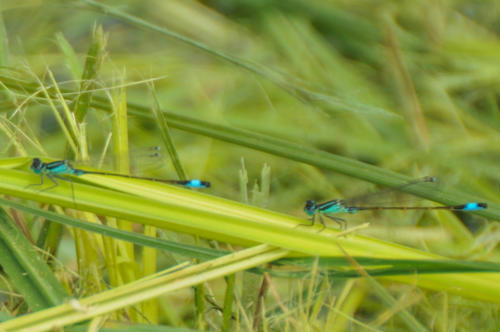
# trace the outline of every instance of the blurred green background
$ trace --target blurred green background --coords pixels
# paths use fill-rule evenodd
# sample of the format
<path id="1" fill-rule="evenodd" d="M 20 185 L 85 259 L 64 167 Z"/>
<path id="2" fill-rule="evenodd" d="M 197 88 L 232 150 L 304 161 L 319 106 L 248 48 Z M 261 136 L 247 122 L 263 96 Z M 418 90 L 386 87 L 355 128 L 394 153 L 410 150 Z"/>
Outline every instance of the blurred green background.
<path id="1" fill-rule="evenodd" d="M 153 78 L 161 106 L 167 110 L 211 122 L 247 129 L 358 160 L 413 177 L 435 174 L 449 184 L 459 184 L 466 189 L 492 195 L 498 182 L 496 167 L 498 115 L 497 103 L 498 47 L 495 34 L 496 2 L 368 1 L 305 2 L 297 1 L 234 1 L 230 2 L 152 1 L 144 2 L 110 1 L 106 4 L 199 41 L 218 51 L 231 55 L 262 70 L 261 76 L 182 42 L 103 14 L 85 2 L 2 1 L 2 8 L 9 41 L 2 63 L 21 70 L 28 67 L 40 76 L 48 65 L 64 87 L 74 88 L 79 85 L 70 69 L 81 69 L 94 24 L 102 24 L 108 37 L 107 56 L 99 72 L 100 88 L 116 86 L 121 78 L 131 85 L 127 90 L 128 101 L 147 107 L 153 103 L 144 81 Z M 215 140 L 174 130 L 175 141 L 190 176 L 210 176 L 219 195 L 233 198 L 241 156 L 245 159 L 251 177 L 255 177 L 263 162 L 272 165 L 273 183 L 270 205 L 273 209 L 298 213 L 305 199 L 312 196 L 327 198 L 332 196 L 334 187 L 341 186 L 343 195 L 349 196 L 365 190 L 362 183 L 335 173 L 320 170 Z M 29 126 L 50 156 L 64 158 L 64 145 L 53 116 L 45 114 L 34 106 L 25 113 L 30 120 Z M 130 122 L 130 141 L 140 149 L 159 144 L 154 123 L 132 118 Z M 105 115 L 93 113 L 87 118 L 91 155 L 99 155 L 110 128 Z M 57 40 L 62 35 L 80 56 L 79 68 L 71 67 Z M 8 115 L 14 106 L 4 101 L 3 108 Z"/>
<path id="2" fill-rule="evenodd" d="M 5 74 L 32 83 L 34 75 L 47 82 L 47 67 L 52 71 L 61 88 L 78 91 L 94 26 L 102 26 L 107 38 L 104 58 L 97 72 L 95 95 L 107 98 L 114 88 L 126 85 L 127 101 L 149 109 L 154 103 L 147 81 L 153 80 L 157 98 L 163 110 L 202 121 L 273 137 L 301 146 L 327 152 L 415 178 L 430 175 L 437 176 L 444 188 L 452 187 L 491 204 L 498 200 L 500 149 L 500 38 L 500 1 L 307 1 L 303 0 L 165 1 L 25 1 L 1 0 L 0 10 L 3 17 L 0 62 Z M 259 180 L 264 163 L 271 167 L 270 195 L 264 206 L 269 209 L 305 218 L 302 210 L 305 199 L 326 200 L 369 192 L 377 188 L 354 169 L 341 173 L 324 169 L 233 143 L 173 127 L 171 133 L 182 163 L 189 176 L 212 181 L 211 194 L 240 201 L 239 173 L 242 157 L 249 174 L 251 188 Z M 439 216 L 431 214 L 390 212 L 349 217 L 350 227 L 370 220 L 373 226 L 364 233 L 392 241 L 460 258 L 480 251 L 479 257 L 497 261 L 496 247 L 500 232 L 495 222 L 473 216 L 460 216 L 476 239 L 472 247 L 457 249 L 461 244 L 448 239 Z M 5 82 L 0 88 L 0 107 L 4 121 L 0 135 L 3 156 L 40 155 L 61 159 L 68 157 L 67 143 L 54 116 L 27 91 L 15 90 Z M 128 131 L 135 174 L 176 177 L 167 157 L 158 161 L 142 162 L 144 151 L 161 144 L 159 129 L 154 120 L 130 114 Z M 106 141 L 113 129 L 107 113 L 95 110 L 88 113 L 85 120 L 92 167 L 102 157 Z M 115 15 L 99 3 L 145 20 L 140 22 Z M 180 35 L 170 36 L 155 26 Z M 23 148 L 12 144 L 12 136 Z"/>

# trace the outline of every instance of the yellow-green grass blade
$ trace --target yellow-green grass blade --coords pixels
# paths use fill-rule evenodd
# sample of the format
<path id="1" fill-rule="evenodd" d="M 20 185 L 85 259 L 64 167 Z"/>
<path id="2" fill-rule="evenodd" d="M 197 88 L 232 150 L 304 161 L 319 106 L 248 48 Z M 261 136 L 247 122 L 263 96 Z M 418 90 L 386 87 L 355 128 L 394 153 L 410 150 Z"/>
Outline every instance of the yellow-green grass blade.
<path id="1" fill-rule="evenodd" d="M 59 326 L 63 326 L 82 321 L 121 309 L 159 296 L 168 292 L 196 285 L 200 283 L 254 267 L 280 258 L 287 254 L 287 250 L 280 249 L 265 245 L 250 248 L 193 266 L 185 268 L 186 264 L 182 264 L 167 271 L 163 271 L 119 287 L 82 299 L 14 319 L 0 324 L 0 330 L 17 331 L 42 331 Z"/>
<path id="2" fill-rule="evenodd" d="M 219 257 L 230 253 L 230 252 L 179 243 L 151 237 L 139 233 L 131 232 L 100 224 L 89 222 L 53 212 L 33 207 L 10 200 L 0 198 L 0 205 L 5 205 L 46 219 L 60 224 L 78 228 L 133 243 L 138 245 L 167 251 L 187 257 L 202 259 L 210 259 Z M 485 262 L 446 260 L 431 260 L 387 259 L 360 257 L 354 257 L 358 263 L 362 264 L 365 270 L 372 276 L 382 276 L 407 274 L 474 272 L 500 272 L 500 264 Z M 309 274 L 312 266 L 317 258 L 307 257 L 295 257 L 278 260 L 276 264 L 282 266 L 294 266 L 292 271 L 285 270 L 259 269 L 259 272 L 265 271 L 277 277 L 289 277 L 302 278 Z M 350 264 L 345 257 L 328 257 L 320 258 L 318 264 L 324 272 L 335 278 L 349 278 L 359 276 L 356 271 L 346 269 Z"/>
<path id="3" fill-rule="evenodd" d="M 126 191 L 134 195 L 140 195 L 146 198 L 133 198 L 136 201 L 120 200 L 124 197 L 131 197 L 122 193 L 113 192 L 102 188 L 92 187 L 74 182 L 76 202 L 72 200 L 71 186 L 69 182 L 60 181 L 60 186 L 49 191 L 39 191 L 40 187 L 34 187 L 22 188 L 22 197 L 38 200 L 70 207 L 88 208 L 92 212 L 102 212 L 107 215 L 123 213 L 123 216 L 134 216 L 134 214 L 127 214 L 133 210 L 146 207 L 146 211 L 152 219 L 148 222 L 163 225 L 164 220 L 171 218 L 170 226 L 178 228 L 182 231 L 192 231 L 188 226 L 196 224 L 212 232 L 221 233 L 218 227 L 211 227 L 202 222 L 196 223 L 195 218 L 186 223 L 176 222 L 175 218 L 181 218 L 174 209 L 180 209 L 185 208 L 186 215 L 182 217 L 182 221 L 187 221 L 188 214 L 198 218 L 202 215 L 211 218 L 219 218 L 221 225 L 229 220 L 233 222 L 233 227 L 239 224 L 243 227 L 247 227 L 243 221 L 247 220 L 271 231 L 289 233 L 298 237 L 310 236 L 324 238 L 328 238 L 335 235 L 335 231 L 327 230 L 319 234 L 307 228 L 302 227 L 290 229 L 298 224 L 302 224 L 306 221 L 269 211 L 179 188 L 143 181 L 138 181 L 113 177 L 106 177 L 95 175 L 86 175 L 80 178 L 90 181 L 95 181 L 101 185 L 106 185 L 121 191 Z M 15 170 L 0 170 L 14 177 L 21 177 L 26 185 L 36 183 L 40 180 L 38 176 Z M 232 229 L 225 229 L 222 233 L 233 235 L 232 242 L 246 238 L 252 240 L 252 236 Z M 371 251 L 369 256 L 377 257 L 377 251 Z M 164 212 L 165 208 L 172 207 L 168 212 Z M 360 252 L 357 256 L 366 256 Z M 329 256 L 328 252 L 321 255 Z M 258 236 L 253 239 L 263 239 Z M 155 218 L 155 214 L 161 216 Z M 6 180 L 4 186 L 8 185 Z M 152 220 L 162 220 L 156 222 Z"/>
<path id="4" fill-rule="evenodd" d="M 78 130 L 72 118 L 67 104 L 59 89 L 54 77 L 50 69 L 46 69 L 53 84 L 50 88 L 52 92 L 49 92 L 49 89 L 35 73 L 31 73 L 38 84 L 36 90 L 36 94 L 42 94 L 47 102 L 65 137 L 65 138 L 74 154 L 77 150 L 77 142 L 74 138 L 79 136 L 76 132 Z M 61 116 L 57 106 L 56 102 L 63 106 L 61 106 L 65 117 Z"/>
<path id="5" fill-rule="evenodd" d="M 263 243 L 287 249 L 299 254 L 327 257 L 334 256 L 343 256 L 336 243 L 340 244 L 351 256 L 356 257 L 407 259 L 444 259 L 437 255 L 363 236 L 353 234 L 345 237 L 338 237 L 337 230 L 327 229 L 318 233 L 319 228 L 309 227 L 296 227 L 308 221 L 181 188 L 151 182 L 94 175 L 83 175 L 73 181 L 76 203 L 72 198 L 71 183 L 62 180 L 58 187 L 43 192 L 26 185 L 39 182 L 39 177 L 26 171 L 10 169 L 0 169 L 0 175 L 3 180 L 0 184 L 0 192 L 14 196 L 69 207 L 75 207 L 95 213 L 185 233 L 196 234 L 211 239 L 247 246 Z M 418 285 L 431 289 L 442 291 L 448 291 L 468 297 L 496 302 L 500 301 L 500 290 L 497 286 L 500 279 L 500 274 L 485 273 L 483 274 L 447 274 L 445 278 L 441 275 L 394 276 L 385 278 Z M 95 181 L 99 186 L 93 186 L 77 182 L 76 180 Z M 106 186 L 115 190 L 106 189 L 101 186 Z"/>
<path id="6" fill-rule="evenodd" d="M 338 232 L 329 228 L 318 234 L 318 228 L 297 227 L 297 225 L 309 224 L 309 221 L 189 190 L 172 186 L 147 181 L 89 174 L 78 177 L 67 177 L 73 182 L 58 180 L 59 186 L 46 191 L 42 189 L 53 186 L 46 178 L 44 186 L 31 186 L 40 182 L 39 176 L 26 171 L 10 169 L 0 169 L 0 175 L 4 180 L 0 185 L 3 192 L 14 196 L 83 210 L 165 228 L 180 232 L 189 233 L 242 245 L 253 245 L 264 242 L 273 244 L 311 255 L 330 256 L 339 254 L 332 242 Z M 360 242 L 341 237 L 336 240 L 343 242 L 353 256 L 385 257 L 385 246 L 382 241 L 374 240 L 359 236 Z M 95 182 L 98 186 L 83 184 L 78 181 Z M 403 256 L 393 256 L 393 258 L 410 258 Z M 365 245 L 369 244 L 370 249 L 367 253 Z M 116 190 L 105 189 L 100 186 L 105 186 Z M 76 201 L 73 202 L 73 188 Z M 420 258 L 418 254 L 413 258 Z"/>

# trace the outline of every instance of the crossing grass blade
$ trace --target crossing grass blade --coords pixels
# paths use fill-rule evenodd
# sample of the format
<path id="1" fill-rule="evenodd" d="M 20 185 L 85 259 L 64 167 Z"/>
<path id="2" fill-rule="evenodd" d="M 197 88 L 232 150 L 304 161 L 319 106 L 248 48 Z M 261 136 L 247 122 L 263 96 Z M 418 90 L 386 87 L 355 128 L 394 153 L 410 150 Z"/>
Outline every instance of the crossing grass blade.
<path id="1" fill-rule="evenodd" d="M 305 229 L 296 226 L 305 221 L 293 217 L 184 189 L 153 183 L 128 179 L 112 179 L 95 175 L 89 175 L 84 179 L 95 185 L 73 182 L 76 201 L 72 200 L 70 183 L 63 181 L 58 187 L 48 191 L 35 191 L 25 186 L 38 180 L 36 176 L 20 170 L 0 168 L 0 176 L 4 179 L 0 185 L 0 191 L 17 197 L 74 208 L 75 207 L 101 215 L 119 218 L 143 224 L 190 234 L 204 234 L 207 238 L 247 246 L 265 243 L 301 254 L 329 257 L 334 256 L 343 256 L 336 244 L 340 243 L 350 256 L 359 257 L 406 259 L 443 259 L 436 255 L 355 234 L 345 237 L 338 237 L 338 231 L 331 229 L 318 233 L 316 228 Z M 466 296 L 496 302 L 500 297 L 495 292 L 496 275 L 486 273 L 481 275 L 461 274 L 449 274 L 446 280 L 438 275 L 419 275 L 418 284 L 427 288 L 445 290 Z M 386 278 L 403 282 L 415 283 L 414 277 L 409 276 L 391 276 Z M 449 283 L 449 278 L 453 278 L 453 284 Z"/>

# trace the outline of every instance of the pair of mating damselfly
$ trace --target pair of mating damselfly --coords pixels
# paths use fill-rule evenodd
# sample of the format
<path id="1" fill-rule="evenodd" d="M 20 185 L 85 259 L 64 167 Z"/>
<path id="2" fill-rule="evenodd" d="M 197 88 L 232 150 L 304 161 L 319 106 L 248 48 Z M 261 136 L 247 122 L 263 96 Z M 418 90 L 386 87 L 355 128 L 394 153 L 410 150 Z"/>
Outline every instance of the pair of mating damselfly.
<path id="1" fill-rule="evenodd" d="M 356 213 L 361 211 L 374 210 L 440 210 L 463 211 L 470 212 L 483 210 L 487 208 L 487 203 L 477 202 L 470 202 L 458 205 L 440 206 L 397 206 L 363 205 L 358 203 L 369 197 L 376 197 L 380 194 L 375 192 L 371 194 L 360 196 L 349 200 L 345 199 L 336 199 L 321 203 L 317 203 L 313 200 L 307 200 L 303 211 L 308 215 L 312 217 L 312 224 L 303 226 L 314 226 L 317 216 L 324 229 L 326 227 L 322 217 L 324 216 L 334 221 L 340 225 L 341 229 L 345 229 L 346 227 L 344 219 L 332 215 L 342 213 Z M 401 186 L 390 189 L 387 191 L 398 190 L 403 190 L 405 187 L 424 182 L 436 182 L 436 177 L 424 177 L 424 178 L 409 182 Z"/>

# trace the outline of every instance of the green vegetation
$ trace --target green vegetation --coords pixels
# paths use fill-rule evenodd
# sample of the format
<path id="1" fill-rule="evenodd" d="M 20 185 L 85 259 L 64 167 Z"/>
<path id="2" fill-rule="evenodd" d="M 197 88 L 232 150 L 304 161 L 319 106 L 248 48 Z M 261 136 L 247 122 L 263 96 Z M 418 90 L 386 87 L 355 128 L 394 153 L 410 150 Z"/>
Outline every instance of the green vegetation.
<path id="1" fill-rule="evenodd" d="M 433 330 L 496 331 L 500 325 L 500 234 L 499 175 L 500 83 L 500 4 L 494 1 L 401 2 L 265 0 L 203 1 L 1 1 L 0 6 L 0 117 L 0 264 L 3 269 L 1 287 L 4 295 L 1 331 L 85 330 L 120 331 L 194 331 Z M 439 185 L 423 183 L 403 188 L 398 198 L 408 205 L 455 205 L 473 201 L 488 203 L 488 210 L 470 213 L 443 211 L 368 211 L 347 216 L 347 231 L 341 232 L 333 221 L 311 227 L 303 210 L 304 201 L 351 197 L 430 175 L 439 177 Z M 48 161 L 68 159 L 78 168 L 172 179 L 198 178 L 212 182 L 210 189 L 190 190 L 156 182 L 91 174 L 57 179 L 58 187 L 45 177 L 44 185 L 29 168 L 33 156 Z M 160 157 L 149 150 L 160 145 Z"/>

